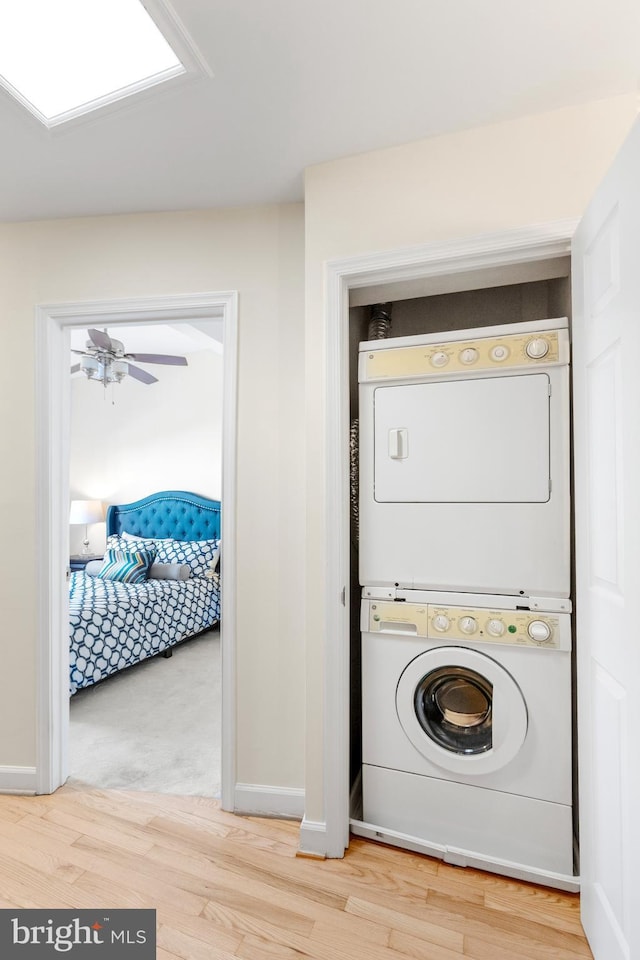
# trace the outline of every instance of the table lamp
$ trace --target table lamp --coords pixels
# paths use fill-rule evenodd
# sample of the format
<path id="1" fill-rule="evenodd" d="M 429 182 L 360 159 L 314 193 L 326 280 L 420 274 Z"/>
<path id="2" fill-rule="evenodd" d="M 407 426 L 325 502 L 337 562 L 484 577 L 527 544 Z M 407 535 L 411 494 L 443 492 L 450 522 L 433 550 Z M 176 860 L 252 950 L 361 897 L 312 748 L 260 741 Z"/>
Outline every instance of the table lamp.
<path id="1" fill-rule="evenodd" d="M 88 525 L 100 522 L 104 520 L 104 508 L 102 502 L 97 500 L 72 500 L 70 508 L 69 523 L 72 525 L 84 525 L 85 529 L 85 536 L 83 542 L 82 555 L 88 555 L 89 548 Z"/>

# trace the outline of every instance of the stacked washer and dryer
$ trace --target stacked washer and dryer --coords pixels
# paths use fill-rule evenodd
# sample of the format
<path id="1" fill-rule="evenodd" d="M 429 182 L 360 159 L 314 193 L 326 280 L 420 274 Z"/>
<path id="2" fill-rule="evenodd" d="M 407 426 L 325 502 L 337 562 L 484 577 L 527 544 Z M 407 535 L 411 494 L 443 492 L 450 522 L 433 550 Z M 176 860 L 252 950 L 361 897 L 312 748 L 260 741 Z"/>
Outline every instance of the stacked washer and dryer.
<path id="1" fill-rule="evenodd" d="M 567 318 L 361 343 L 359 354 L 359 506 L 362 657 L 362 818 L 352 821 L 353 832 L 448 860 L 575 891 L 572 802 L 572 701 L 571 638 L 569 337 Z"/>

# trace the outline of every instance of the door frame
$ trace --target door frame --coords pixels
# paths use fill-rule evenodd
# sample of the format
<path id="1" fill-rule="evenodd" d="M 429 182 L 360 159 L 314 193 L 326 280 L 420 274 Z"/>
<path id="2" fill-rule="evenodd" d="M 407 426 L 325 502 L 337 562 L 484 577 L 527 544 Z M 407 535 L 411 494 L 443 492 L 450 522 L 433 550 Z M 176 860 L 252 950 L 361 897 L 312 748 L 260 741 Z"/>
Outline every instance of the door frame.
<path id="1" fill-rule="evenodd" d="M 328 261 L 325 266 L 324 311 L 326 425 L 325 432 L 326 452 L 325 497 L 327 523 L 325 530 L 325 607 L 323 709 L 323 797 L 324 823 L 313 823 L 313 829 L 303 829 L 305 850 L 330 857 L 342 857 L 349 843 L 349 678 L 350 512 L 349 477 L 349 293 L 359 288 L 433 280 L 444 277 L 496 268 L 517 270 L 518 266 L 570 255 L 571 241 L 578 219 L 567 219 L 472 237 Z M 417 293 L 413 285 L 411 296 L 426 295 L 428 290 Z M 380 300 L 386 300 L 390 297 L 383 290 Z"/>
<path id="2" fill-rule="evenodd" d="M 224 321 L 221 529 L 225 547 L 221 558 L 221 574 L 224 585 L 221 621 L 222 698 L 221 715 L 221 784 L 223 809 L 233 810 L 236 773 L 236 468 L 238 324 L 238 296 L 236 290 L 140 298 L 37 305 L 35 313 L 36 376 L 37 502 L 37 559 L 36 724 L 36 793 L 49 794 L 66 781 L 68 771 L 69 698 L 68 691 L 68 598 L 64 586 L 68 564 L 69 442 L 71 403 L 71 392 L 69 372 L 70 330 L 78 327 L 152 323 L 176 324 L 213 319 Z"/>

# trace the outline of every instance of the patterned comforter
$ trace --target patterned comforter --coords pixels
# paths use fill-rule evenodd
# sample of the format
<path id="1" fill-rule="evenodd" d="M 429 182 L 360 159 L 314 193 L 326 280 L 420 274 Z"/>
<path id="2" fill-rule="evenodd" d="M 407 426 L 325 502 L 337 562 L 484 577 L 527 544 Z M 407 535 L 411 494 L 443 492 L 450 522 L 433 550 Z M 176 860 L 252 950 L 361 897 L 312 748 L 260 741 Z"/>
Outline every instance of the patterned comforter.
<path id="1" fill-rule="evenodd" d="M 129 584 L 88 575 L 83 572 L 73 572 L 70 578 L 70 690 L 71 694 L 135 663 L 161 652 L 180 641 L 214 625 L 220 618 L 220 594 L 218 577 L 192 577 L 184 581 L 149 579 L 139 584 Z"/>

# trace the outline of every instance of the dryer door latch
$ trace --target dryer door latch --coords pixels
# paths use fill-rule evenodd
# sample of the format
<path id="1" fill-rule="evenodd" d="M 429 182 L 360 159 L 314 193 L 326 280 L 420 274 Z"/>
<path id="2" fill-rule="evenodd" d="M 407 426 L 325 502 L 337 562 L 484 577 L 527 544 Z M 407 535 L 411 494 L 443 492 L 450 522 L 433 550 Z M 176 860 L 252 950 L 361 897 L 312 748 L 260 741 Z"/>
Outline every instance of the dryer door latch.
<path id="1" fill-rule="evenodd" d="M 389 430 L 389 458 L 397 460 L 406 459 L 408 455 L 408 430 L 405 428 L 394 428 Z"/>

